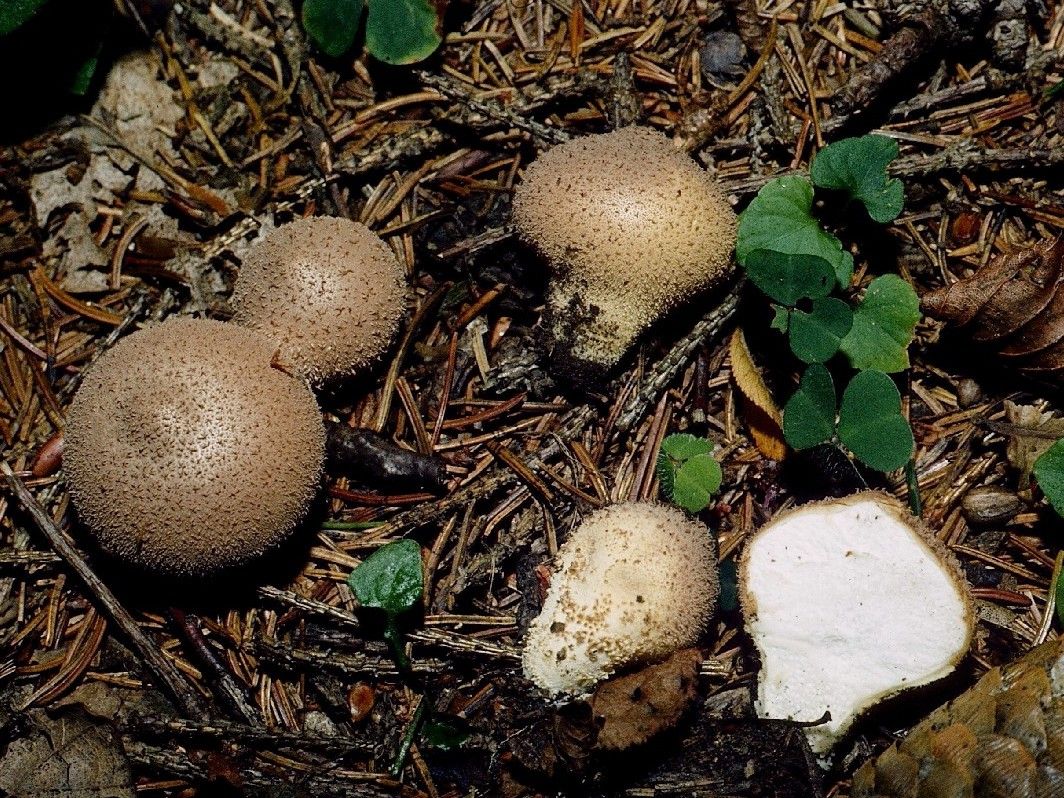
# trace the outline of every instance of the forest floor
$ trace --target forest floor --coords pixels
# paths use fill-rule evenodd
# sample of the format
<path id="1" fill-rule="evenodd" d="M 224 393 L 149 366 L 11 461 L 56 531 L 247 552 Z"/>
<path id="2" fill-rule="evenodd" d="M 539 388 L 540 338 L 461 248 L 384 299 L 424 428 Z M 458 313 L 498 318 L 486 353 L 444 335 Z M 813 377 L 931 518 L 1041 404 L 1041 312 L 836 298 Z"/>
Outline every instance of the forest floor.
<path id="1" fill-rule="evenodd" d="M 1064 4 L 989 2 L 920 4 L 913 10 L 891 0 L 452 0 L 440 51 L 414 67 L 388 67 L 361 55 L 335 60 L 316 55 L 289 0 L 184 0 L 146 25 L 79 113 L 14 123 L 0 147 L 0 428 L 13 491 L 0 496 L 0 722 L 7 753 L 0 764 L 0 785 L 17 773 L 23 795 L 304 795 L 845 795 L 855 766 L 994 665 L 1009 661 L 1052 633 L 1044 617 L 1062 523 L 1023 483 L 1028 444 L 1061 435 L 1057 376 L 1028 381 L 929 318 L 921 322 L 899 385 L 916 440 L 915 468 L 926 524 L 961 561 L 979 604 L 975 645 L 950 686 L 861 727 L 823 783 L 792 726 L 698 721 L 743 716 L 758 667 L 734 600 L 734 564 L 746 538 L 764 521 L 797 502 L 837 493 L 840 487 L 807 458 L 769 459 L 752 441 L 744 401 L 734 382 L 728 341 L 738 325 L 781 403 L 797 377 L 755 300 L 721 310 L 710 296 L 653 329 L 610 380 L 581 395 L 552 380 L 537 342 L 546 270 L 509 227 L 510 191 L 536 153 L 567 138 L 636 122 L 664 130 L 720 181 L 739 212 L 769 179 L 804 167 L 825 142 L 874 131 L 897 140 L 902 151 L 890 170 L 906 184 L 905 210 L 866 250 L 855 237 L 855 291 L 879 272 L 896 271 L 922 295 L 1008 253 L 1056 238 L 1064 229 L 1064 93 L 1055 93 L 1064 43 Z M 377 230 L 402 261 L 415 294 L 398 343 L 372 373 L 335 385 L 319 397 L 328 417 L 443 461 L 447 480 L 435 490 L 405 490 L 331 468 L 322 505 L 296 545 L 230 583 L 171 587 L 136 578 L 100 555 L 73 515 L 59 464 L 65 410 L 86 368 L 120 337 L 164 316 L 192 314 L 224 319 L 242 255 L 266 230 L 304 215 L 344 215 Z M 716 533 L 726 588 L 720 615 L 706 636 L 693 710 L 665 739 L 620 756 L 597 751 L 586 705 L 550 705 L 519 674 L 521 631 L 538 608 L 550 558 L 580 516 L 614 500 L 659 498 L 655 464 L 662 438 L 677 431 L 711 438 L 725 475 L 720 493 L 700 517 Z M 375 548 L 405 536 L 420 542 L 427 566 L 423 606 L 406 630 L 413 673 L 402 678 L 372 619 L 359 614 L 346 577 Z M 906 475 L 860 471 L 860 479 L 906 500 Z M 998 509 L 983 511 L 965 498 L 979 486 Z M 450 724 L 418 728 L 426 711 Z"/>

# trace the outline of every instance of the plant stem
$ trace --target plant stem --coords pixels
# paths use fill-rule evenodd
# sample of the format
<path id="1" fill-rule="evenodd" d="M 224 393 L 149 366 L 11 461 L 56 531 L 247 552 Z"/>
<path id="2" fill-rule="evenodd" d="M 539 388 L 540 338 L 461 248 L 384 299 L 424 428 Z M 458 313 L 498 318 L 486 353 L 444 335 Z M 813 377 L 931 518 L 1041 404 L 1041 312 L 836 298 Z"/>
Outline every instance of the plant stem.
<path id="1" fill-rule="evenodd" d="M 405 674 L 409 674 L 410 670 L 410 662 L 405 652 L 395 615 L 389 613 L 384 632 L 384 637 L 391 649 L 400 673 Z"/>
<path id="2" fill-rule="evenodd" d="M 421 696 L 410 722 L 405 732 L 395 759 L 389 771 L 391 776 L 398 777 L 402 771 L 403 765 L 423 720 L 426 709 L 426 699 Z"/>
<path id="3" fill-rule="evenodd" d="M 334 521 L 323 522 L 320 529 L 327 530 L 356 530 L 373 529 L 383 525 L 383 521 Z"/>
<path id="4" fill-rule="evenodd" d="M 915 464 L 915 458 L 911 458 L 905 466 L 905 473 L 908 492 L 908 499 L 911 512 L 918 517 L 922 517 L 922 504 L 920 496 Z"/>

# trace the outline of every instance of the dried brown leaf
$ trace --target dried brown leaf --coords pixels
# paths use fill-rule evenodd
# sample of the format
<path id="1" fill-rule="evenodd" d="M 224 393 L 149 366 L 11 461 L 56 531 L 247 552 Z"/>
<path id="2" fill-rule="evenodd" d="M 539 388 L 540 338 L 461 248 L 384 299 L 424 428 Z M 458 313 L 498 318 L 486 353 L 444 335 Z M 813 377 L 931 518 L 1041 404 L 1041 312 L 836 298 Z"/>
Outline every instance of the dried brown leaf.
<path id="1" fill-rule="evenodd" d="M 11 742 L 0 760 L 0 791 L 15 798 L 134 798 L 134 792 L 129 764 L 120 743 L 110 727 L 95 721 L 84 710 L 63 710 L 55 719 L 41 709 L 27 713 L 28 721 L 25 734 Z"/>
<path id="2" fill-rule="evenodd" d="M 782 415 L 754 361 L 741 329 L 737 328 L 731 338 L 729 349 L 733 381 L 744 399 L 742 412 L 758 450 L 768 458 L 779 461 L 784 459 L 788 450 L 782 434 Z"/>
<path id="3" fill-rule="evenodd" d="M 1030 248 L 1000 255 L 970 277 L 928 293 L 922 299 L 923 310 L 930 316 L 967 328 L 975 342 L 993 344 L 1002 358 L 1026 372 L 1051 375 L 1064 369 L 1064 240 L 1043 241 Z"/>
<path id="4" fill-rule="evenodd" d="M 634 673 L 613 678 L 602 684 L 596 691 L 591 701 L 595 719 L 601 724 L 596 747 L 613 750 L 623 750 L 645 742 L 658 733 L 676 724 L 696 696 L 698 670 L 702 660 L 701 652 L 696 649 L 686 649 L 678 652 L 664 662 L 649 666 Z"/>

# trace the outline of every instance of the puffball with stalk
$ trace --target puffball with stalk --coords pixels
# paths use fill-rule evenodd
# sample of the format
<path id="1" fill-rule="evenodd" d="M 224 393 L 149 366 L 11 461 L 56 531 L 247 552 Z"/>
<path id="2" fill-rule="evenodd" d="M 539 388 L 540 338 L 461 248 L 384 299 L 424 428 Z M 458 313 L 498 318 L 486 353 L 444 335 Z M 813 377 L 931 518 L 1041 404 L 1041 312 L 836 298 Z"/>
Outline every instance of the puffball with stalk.
<path id="1" fill-rule="evenodd" d="M 616 365 L 643 332 L 666 313 L 731 274 L 732 254 L 736 239 L 736 217 L 719 185 L 659 131 L 631 126 L 608 133 L 578 138 L 549 149 L 530 165 L 514 194 L 513 220 L 518 230 L 544 257 L 552 273 L 548 291 L 546 320 L 555 366 L 561 373 L 587 383 Z"/>
<path id="2" fill-rule="evenodd" d="M 576 527 L 558 551 L 553 576 L 542 610 L 528 628 L 522 661 L 525 676 L 550 695 L 575 697 L 590 692 L 597 684 L 620 669 L 662 661 L 680 649 L 695 645 L 713 614 L 719 590 L 714 540 L 708 529 L 676 508 L 650 503 L 622 503 L 595 511 Z"/>

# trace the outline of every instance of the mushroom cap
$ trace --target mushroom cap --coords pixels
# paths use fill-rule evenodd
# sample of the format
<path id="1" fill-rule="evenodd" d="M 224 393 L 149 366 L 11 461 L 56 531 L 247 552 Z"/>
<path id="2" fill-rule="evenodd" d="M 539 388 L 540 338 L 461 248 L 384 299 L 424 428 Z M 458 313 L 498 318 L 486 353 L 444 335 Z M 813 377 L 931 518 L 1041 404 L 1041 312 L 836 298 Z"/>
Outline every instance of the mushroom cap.
<path id="1" fill-rule="evenodd" d="M 580 695 L 620 668 L 662 660 L 678 650 L 694 645 L 714 612 L 718 590 L 714 539 L 707 528 L 674 507 L 647 503 L 623 503 L 597 510 L 584 519 L 559 549 L 553 579 L 540 614 L 529 625 L 523 655 L 523 669 L 527 678 L 551 694 Z"/>
<path id="2" fill-rule="evenodd" d="M 623 355 L 636 336 L 664 312 L 731 273 L 737 230 L 737 217 L 717 183 L 687 155 L 677 150 L 664 134 L 646 127 L 626 127 L 608 133 L 581 137 L 551 148 L 536 159 L 527 169 L 514 194 L 513 219 L 522 236 L 540 250 L 554 272 L 550 301 L 557 344 L 572 343 L 575 357 L 610 366 Z"/>
<path id="3" fill-rule="evenodd" d="M 849 497 L 810 503 L 781 514 L 760 529 L 747 543 L 739 569 L 740 594 L 748 631 L 761 657 L 756 709 L 762 717 L 814 722 L 830 711 L 831 720 L 805 729 L 813 751 L 825 755 L 865 709 L 903 690 L 931 683 L 949 674 L 968 651 L 974 628 L 974 607 L 967 584 L 956 558 L 895 499 L 885 493 L 863 492 Z"/>
<path id="4" fill-rule="evenodd" d="M 278 342 L 281 364 L 315 382 L 364 369 L 389 349 L 406 306 L 405 273 L 389 247 L 365 225 L 342 218 L 309 216 L 274 229 L 250 249 L 241 266 L 232 299 L 235 323 L 260 331 Z"/>
<path id="5" fill-rule="evenodd" d="M 67 418 L 64 464 L 74 505 L 107 552 L 149 571 L 183 576 L 204 574 L 247 561 L 282 541 L 298 524 L 316 494 L 324 457 L 324 429 L 320 411 L 308 384 L 270 366 L 275 347 L 267 338 L 238 326 L 210 320 L 173 319 L 125 338 L 95 363 L 70 405 Z"/>

